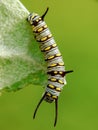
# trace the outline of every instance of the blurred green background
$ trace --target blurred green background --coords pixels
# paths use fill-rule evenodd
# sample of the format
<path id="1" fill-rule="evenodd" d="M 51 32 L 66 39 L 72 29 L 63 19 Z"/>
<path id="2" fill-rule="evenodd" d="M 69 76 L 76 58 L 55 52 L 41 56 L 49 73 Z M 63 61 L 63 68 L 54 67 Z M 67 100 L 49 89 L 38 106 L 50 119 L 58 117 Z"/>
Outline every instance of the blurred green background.
<path id="1" fill-rule="evenodd" d="M 30 12 L 36 12 L 42 15 L 48 5 L 50 9 L 45 19 L 52 33 L 56 40 L 64 58 L 65 64 L 67 70 L 73 69 L 74 73 L 67 75 L 67 84 L 64 88 L 59 98 L 59 112 L 57 125 L 55 129 L 58 130 L 62 129 L 69 130 L 98 130 L 98 71 L 98 1 L 96 0 L 65 0 L 55 1 L 57 0 L 20 0 L 26 7 Z M 33 86 L 26 87 L 20 91 L 8 93 L 4 93 L 0 98 L 0 129 L 3 130 L 46 130 L 44 129 L 50 130 L 54 129 L 53 125 L 54 121 L 54 103 L 50 104 L 43 102 L 38 112 L 35 120 L 31 119 L 36 106 L 41 97 L 44 90 L 41 86 L 35 86 L 31 85 Z"/>

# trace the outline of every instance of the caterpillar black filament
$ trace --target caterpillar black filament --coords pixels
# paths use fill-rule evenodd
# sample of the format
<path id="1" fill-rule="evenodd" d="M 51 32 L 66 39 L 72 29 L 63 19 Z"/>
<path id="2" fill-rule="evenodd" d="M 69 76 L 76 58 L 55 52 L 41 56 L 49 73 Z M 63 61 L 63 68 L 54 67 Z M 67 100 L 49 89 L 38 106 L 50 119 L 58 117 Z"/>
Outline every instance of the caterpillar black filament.
<path id="1" fill-rule="evenodd" d="M 43 15 L 41 16 L 35 13 L 33 13 L 29 15 L 27 20 L 29 21 L 31 26 L 32 26 L 33 31 L 36 41 L 37 41 L 41 44 L 40 45 L 41 52 L 43 52 L 45 56 L 45 60 L 47 63 L 47 68 L 48 80 L 46 88 L 44 93 L 35 110 L 33 118 L 35 118 L 36 113 L 42 101 L 44 100 L 50 103 L 54 101 L 55 101 L 55 119 L 54 126 L 56 126 L 58 109 L 58 97 L 63 87 L 66 83 L 65 76 L 67 73 L 73 72 L 72 70 L 68 71 L 65 71 L 64 60 L 63 62 L 62 56 L 53 37 L 44 20 L 44 18 L 47 13 L 49 8 L 47 8 L 47 9 Z"/>

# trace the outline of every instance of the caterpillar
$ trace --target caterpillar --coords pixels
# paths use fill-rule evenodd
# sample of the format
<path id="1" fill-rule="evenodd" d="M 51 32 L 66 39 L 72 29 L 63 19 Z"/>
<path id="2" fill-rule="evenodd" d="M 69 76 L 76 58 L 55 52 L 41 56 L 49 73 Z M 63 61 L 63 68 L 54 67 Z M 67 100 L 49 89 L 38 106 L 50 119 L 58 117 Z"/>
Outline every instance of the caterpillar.
<path id="1" fill-rule="evenodd" d="M 45 61 L 47 62 L 47 72 L 48 78 L 47 85 L 45 89 L 45 91 L 36 108 L 34 112 L 33 118 L 35 118 L 36 114 L 37 111 L 39 107 L 43 100 L 44 100 L 49 103 L 55 102 L 55 117 L 54 126 L 56 126 L 58 113 L 58 100 L 59 94 L 60 94 L 63 87 L 66 84 L 65 75 L 68 73 L 74 72 L 72 71 L 74 70 L 66 71 L 65 70 L 64 62 L 62 56 L 54 39 L 47 25 L 44 20 L 44 18 L 47 13 L 49 9 L 48 7 L 45 12 L 42 16 L 37 15 L 39 14 L 34 13 L 30 13 L 27 19 L 32 27 L 32 30 L 35 38 L 38 43 L 39 41 L 41 52 L 43 52 L 45 57 Z"/>

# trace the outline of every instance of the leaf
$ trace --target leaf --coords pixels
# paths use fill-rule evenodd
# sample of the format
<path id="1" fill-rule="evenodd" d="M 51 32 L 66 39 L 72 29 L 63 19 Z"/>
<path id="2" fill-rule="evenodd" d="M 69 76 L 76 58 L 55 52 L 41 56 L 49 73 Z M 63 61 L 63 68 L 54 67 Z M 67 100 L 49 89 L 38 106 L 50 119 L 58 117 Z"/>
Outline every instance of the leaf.
<path id="1" fill-rule="evenodd" d="M 38 43 L 34 40 L 32 30 L 29 24 L 26 20 L 27 16 L 28 18 L 29 11 L 17 0 L 11 1 L 13 0 L 1 0 L 0 3 L 0 90 L 5 89 L 9 91 L 15 91 L 26 86 L 30 84 L 43 85 L 46 83 L 46 65 L 43 58 L 44 58 L 41 52 L 40 51 Z"/>

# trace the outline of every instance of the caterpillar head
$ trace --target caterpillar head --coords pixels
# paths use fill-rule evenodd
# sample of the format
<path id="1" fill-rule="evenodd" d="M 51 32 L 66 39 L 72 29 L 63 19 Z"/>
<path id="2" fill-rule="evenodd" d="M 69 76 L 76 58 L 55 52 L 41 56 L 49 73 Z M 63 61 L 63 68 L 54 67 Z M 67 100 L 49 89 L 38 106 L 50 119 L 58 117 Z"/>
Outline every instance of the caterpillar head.
<path id="1" fill-rule="evenodd" d="M 47 93 L 44 99 L 46 102 L 51 103 L 54 101 L 53 97 L 51 97 L 49 93 Z"/>
<path id="2" fill-rule="evenodd" d="M 52 97 L 49 95 L 48 96 L 46 91 L 40 100 L 36 108 L 34 113 L 33 118 L 34 119 L 36 115 L 36 113 L 39 107 L 43 100 L 44 100 L 50 103 L 54 101 L 55 101 L 55 120 L 54 125 L 55 127 L 57 122 L 58 108 L 58 96 L 56 99 Z"/>

